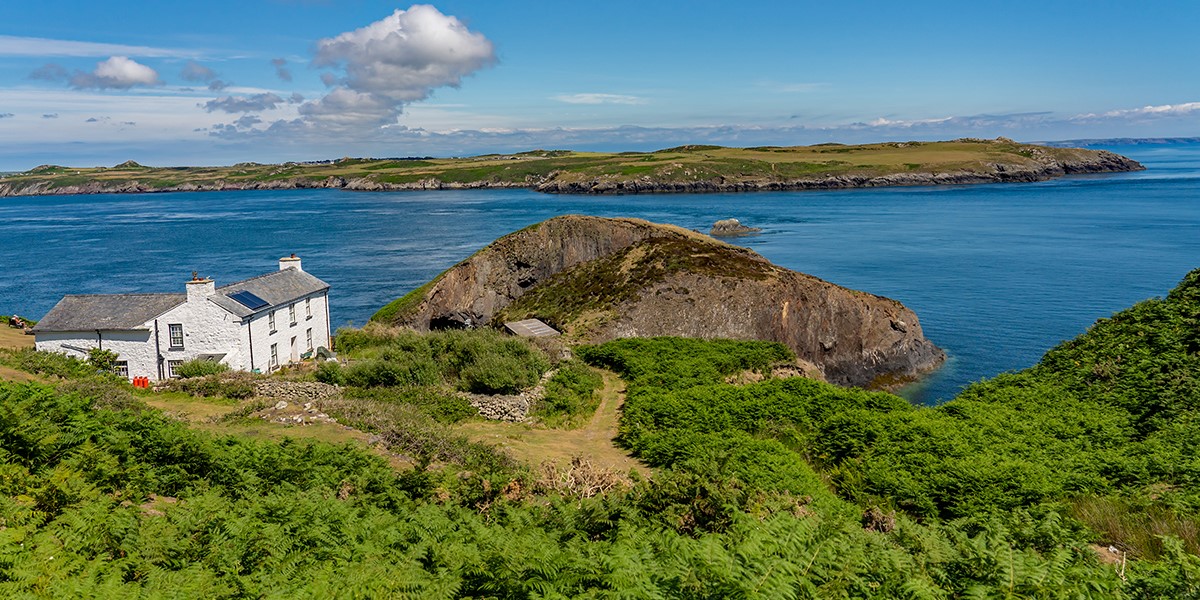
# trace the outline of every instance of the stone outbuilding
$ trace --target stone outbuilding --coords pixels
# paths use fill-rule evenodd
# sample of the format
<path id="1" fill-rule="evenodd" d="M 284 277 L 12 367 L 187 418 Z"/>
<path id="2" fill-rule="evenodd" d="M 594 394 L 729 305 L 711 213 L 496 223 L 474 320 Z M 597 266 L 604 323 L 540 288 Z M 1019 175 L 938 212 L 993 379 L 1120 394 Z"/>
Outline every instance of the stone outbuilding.
<path id="1" fill-rule="evenodd" d="M 279 270 L 217 288 L 212 279 L 193 276 L 182 293 L 67 295 L 33 328 L 37 349 L 86 358 L 90 349 L 98 348 L 118 353 L 118 371 L 127 378 L 146 377 L 153 381 L 174 377 L 174 369 L 187 360 L 204 359 L 224 363 L 237 370 L 268 372 L 312 354 L 319 347 L 329 348 L 331 336 L 328 297 L 330 285 L 303 270 L 300 259 L 294 255 L 279 260 Z"/>

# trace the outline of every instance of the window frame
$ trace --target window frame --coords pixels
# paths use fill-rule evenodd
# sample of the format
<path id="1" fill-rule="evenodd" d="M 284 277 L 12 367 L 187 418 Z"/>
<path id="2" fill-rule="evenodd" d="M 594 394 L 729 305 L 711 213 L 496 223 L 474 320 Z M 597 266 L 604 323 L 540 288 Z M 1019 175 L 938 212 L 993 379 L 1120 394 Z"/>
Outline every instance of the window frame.
<path id="1" fill-rule="evenodd" d="M 127 379 L 129 377 L 128 360 L 119 360 L 114 362 L 114 369 L 117 375 Z"/>
<path id="2" fill-rule="evenodd" d="M 276 322 L 276 312 L 274 309 L 268 313 L 268 320 L 269 332 L 273 334 L 277 331 Z"/>
<path id="3" fill-rule="evenodd" d="M 307 350 L 309 352 L 313 351 L 313 337 L 312 328 L 307 328 L 306 332 Z"/>
<path id="4" fill-rule="evenodd" d="M 279 367 L 278 352 L 278 343 L 274 343 L 270 345 L 270 363 L 269 368 L 272 369 Z"/>
<path id="5" fill-rule="evenodd" d="M 289 311 L 289 315 L 290 325 L 294 327 L 297 323 L 296 314 L 296 306 L 294 302 L 288 306 Z"/>
<path id="6" fill-rule="evenodd" d="M 183 364 L 183 360 L 174 359 L 167 361 L 167 374 L 168 378 L 179 378 L 175 371 L 177 367 Z"/>
<path id="7" fill-rule="evenodd" d="M 182 323 L 172 323 L 168 325 L 169 345 L 169 349 L 174 350 L 184 349 L 184 331 Z"/>
<path id="8" fill-rule="evenodd" d="M 305 301 L 306 320 L 308 319 L 312 319 L 313 316 L 312 311 L 311 302 L 311 298 L 306 298 Z"/>

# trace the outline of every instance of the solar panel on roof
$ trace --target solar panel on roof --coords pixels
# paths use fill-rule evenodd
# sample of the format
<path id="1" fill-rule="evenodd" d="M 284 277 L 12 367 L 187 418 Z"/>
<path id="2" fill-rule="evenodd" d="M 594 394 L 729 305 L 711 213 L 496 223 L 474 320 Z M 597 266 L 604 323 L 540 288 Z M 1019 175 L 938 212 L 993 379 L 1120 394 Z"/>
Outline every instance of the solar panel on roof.
<path id="1" fill-rule="evenodd" d="M 268 306 L 269 303 L 251 292 L 247 291 L 241 291 L 228 294 L 229 297 L 251 310 L 256 310 Z"/>

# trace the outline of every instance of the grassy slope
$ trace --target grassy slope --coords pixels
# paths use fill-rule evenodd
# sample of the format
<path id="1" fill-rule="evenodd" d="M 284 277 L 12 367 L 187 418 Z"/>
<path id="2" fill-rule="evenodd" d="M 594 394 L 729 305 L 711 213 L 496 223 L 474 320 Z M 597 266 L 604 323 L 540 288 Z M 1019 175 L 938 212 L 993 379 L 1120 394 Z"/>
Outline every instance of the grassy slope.
<path id="1" fill-rule="evenodd" d="M 785 147 L 730 148 L 711 146 L 686 146 L 654 152 L 597 153 L 564 151 L 535 151 L 509 155 L 489 155 L 467 158 L 412 160 L 344 159 L 326 164 L 298 164 L 266 165 L 246 163 L 228 167 L 189 167 L 149 168 L 131 162 L 113 167 L 79 168 L 48 165 L 0 179 L 0 183 L 19 189 L 45 183 L 49 190 L 95 182 L 115 187 L 134 182 L 156 188 L 184 185 L 241 184 L 299 179 L 322 181 L 329 177 L 366 180 L 386 184 L 408 184 L 433 179 L 447 183 L 486 182 L 496 184 L 532 185 L 552 177 L 560 181 L 643 178 L 663 182 L 707 181 L 720 176 L 729 181 L 774 181 L 830 175 L 873 175 L 959 171 L 993 172 L 993 164 L 1028 166 L 1037 164 L 1031 158 L 1036 151 L 1062 160 L 1086 155 L 1090 151 L 1032 146 L 1010 141 L 963 141 L 887 143 L 854 146 L 832 145 Z"/>

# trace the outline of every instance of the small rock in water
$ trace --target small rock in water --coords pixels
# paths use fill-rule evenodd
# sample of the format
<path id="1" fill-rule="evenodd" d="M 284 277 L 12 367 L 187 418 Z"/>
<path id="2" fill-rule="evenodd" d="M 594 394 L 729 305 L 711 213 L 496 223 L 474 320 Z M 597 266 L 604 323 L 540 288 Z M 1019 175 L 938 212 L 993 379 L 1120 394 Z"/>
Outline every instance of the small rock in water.
<path id="1" fill-rule="evenodd" d="M 738 219 L 732 218 L 730 219 L 716 220 L 709 234 L 715 237 L 722 236 L 737 236 L 760 232 L 762 228 L 750 227 L 742 225 Z"/>

